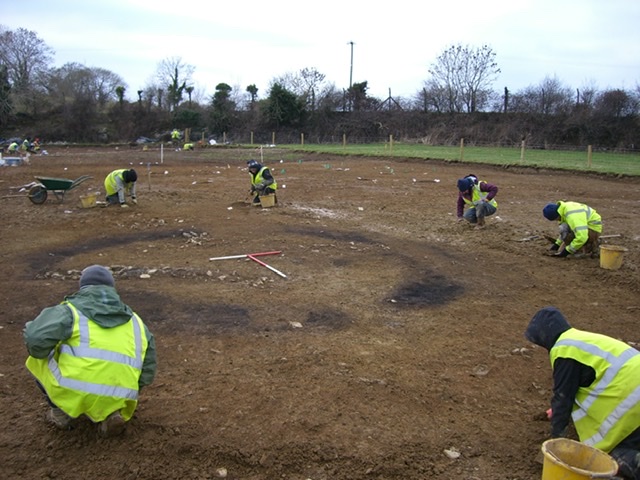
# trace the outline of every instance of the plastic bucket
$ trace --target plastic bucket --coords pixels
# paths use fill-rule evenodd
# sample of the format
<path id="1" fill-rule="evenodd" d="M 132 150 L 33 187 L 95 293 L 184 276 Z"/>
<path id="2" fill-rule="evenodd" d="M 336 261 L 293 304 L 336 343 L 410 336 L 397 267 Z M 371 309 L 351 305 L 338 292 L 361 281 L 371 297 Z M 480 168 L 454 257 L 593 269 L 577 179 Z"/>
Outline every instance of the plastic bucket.
<path id="1" fill-rule="evenodd" d="M 544 456 L 542 476 L 542 480 L 573 480 L 596 479 L 609 479 L 617 473 L 618 465 L 612 457 L 600 450 L 566 438 L 556 438 L 545 441 L 542 445 L 542 452 Z"/>
<path id="2" fill-rule="evenodd" d="M 275 194 L 272 194 L 268 195 L 261 195 L 260 198 L 260 203 L 263 209 L 264 208 L 269 208 L 274 206 L 275 204 Z"/>
<path id="3" fill-rule="evenodd" d="M 96 206 L 97 194 L 87 194 L 89 195 L 81 196 L 80 198 L 82 206 L 82 208 L 91 208 Z"/>
<path id="4" fill-rule="evenodd" d="M 616 270 L 620 268 L 622 264 L 623 260 L 623 255 L 627 250 L 627 248 L 619 246 L 611 245 L 600 245 L 600 267 L 604 269 L 612 270 Z"/>

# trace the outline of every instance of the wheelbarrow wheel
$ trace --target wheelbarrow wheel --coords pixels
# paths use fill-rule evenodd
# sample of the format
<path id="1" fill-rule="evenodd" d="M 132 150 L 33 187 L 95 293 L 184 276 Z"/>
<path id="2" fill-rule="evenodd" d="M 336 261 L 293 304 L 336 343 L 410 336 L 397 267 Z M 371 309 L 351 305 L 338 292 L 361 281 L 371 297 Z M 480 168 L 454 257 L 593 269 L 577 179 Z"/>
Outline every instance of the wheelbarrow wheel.
<path id="1" fill-rule="evenodd" d="M 47 199 L 48 193 L 47 195 L 47 190 L 44 186 L 40 185 L 36 185 L 31 187 L 28 195 L 31 202 L 35 204 L 43 204 Z"/>

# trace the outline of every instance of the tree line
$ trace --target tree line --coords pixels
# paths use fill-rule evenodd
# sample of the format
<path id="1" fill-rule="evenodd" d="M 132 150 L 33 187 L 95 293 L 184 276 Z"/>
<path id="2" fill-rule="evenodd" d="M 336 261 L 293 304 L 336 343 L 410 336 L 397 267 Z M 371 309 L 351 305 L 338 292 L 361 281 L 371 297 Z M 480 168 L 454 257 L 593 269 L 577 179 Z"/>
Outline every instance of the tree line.
<path id="1" fill-rule="evenodd" d="M 165 141 L 171 128 L 189 129 L 196 140 L 204 137 L 246 144 L 250 140 L 268 144 L 276 131 L 280 143 L 296 143 L 303 133 L 312 142 L 338 142 L 346 137 L 353 142 L 382 141 L 392 136 L 399 141 L 413 141 L 437 144 L 455 144 L 463 137 L 467 143 L 509 145 L 527 141 L 532 144 L 577 146 L 589 144 L 607 148 L 635 149 L 639 142 L 640 85 L 633 89 L 609 88 L 601 90 L 591 83 L 575 89 L 564 84 L 555 77 L 546 77 L 539 83 L 517 91 L 493 89 L 500 70 L 495 53 L 489 46 L 451 45 L 438 56 L 428 70 L 429 76 L 412 98 L 377 98 L 368 94 L 368 81 L 355 82 L 347 89 L 339 89 L 315 68 L 307 68 L 273 77 L 264 97 L 254 84 L 240 87 L 218 82 L 213 95 L 206 96 L 196 90 L 192 82 L 195 66 L 184 63 L 179 56 L 159 61 L 153 80 L 132 95 L 126 83 L 118 74 L 102 68 L 73 63 L 52 67 L 54 51 L 34 32 L 23 28 L 12 30 L 0 25 L 0 137 L 37 137 L 50 141 L 85 142 L 132 142 L 142 136 Z"/>

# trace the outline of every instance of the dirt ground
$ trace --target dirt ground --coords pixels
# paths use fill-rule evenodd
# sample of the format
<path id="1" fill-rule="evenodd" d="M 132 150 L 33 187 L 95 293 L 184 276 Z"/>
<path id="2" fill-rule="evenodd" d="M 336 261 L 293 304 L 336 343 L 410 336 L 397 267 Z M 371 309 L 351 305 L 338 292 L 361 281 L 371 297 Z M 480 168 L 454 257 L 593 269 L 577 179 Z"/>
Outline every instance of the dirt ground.
<path id="1" fill-rule="evenodd" d="M 216 148 L 187 152 L 114 148 L 80 150 L 50 147 L 47 156 L 33 156 L 29 165 L 0 168 L 1 201 L 0 330 L 0 472 L 9 479 L 260 479 L 315 480 L 399 479 L 533 480 L 541 478 L 540 445 L 547 437 L 549 424 L 534 417 L 549 406 L 551 379 L 547 353 L 525 341 L 522 334 L 531 316 L 546 304 L 560 307 L 574 327 L 608 334 L 634 344 L 639 344 L 640 188 L 637 179 L 399 159 L 324 156 L 276 149 L 254 150 Z M 26 351 L 22 338 L 23 324 L 76 290 L 80 269 L 95 262 L 113 268 L 120 297 L 140 314 L 157 338 L 159 367 L 155 383 L 143 391 L 138 409 L 122 438 L 102 439 L 89 421 L 80 421 L 73 431 L 61 432 L 43 422 L 47 406 L 24 366 Z M 582 201 L 599 210 L 605 223 L 606 243 L 628 247 L 620 270 L 601 269 L 597 258 L 549 258 L 543 234 L 555 235 L 557 226 L 541 217 L 542 206 L 558 199 Z M 455 221 L 456 180 L 470 172 L 499 186 L 499 209 L 483 231 Z M 138 170 L 138 207 L 81 208 L 80 195 L 98 190 L 110 170 L 132 166 Z M 262 156 L 281 184 L 276 208 L 255 208 L 246 203 L 249 181 L 245 161 Z M 84 174 L 94 177 L 58 199 L 53 195 L 42 205 L 35 205 L 16 188 L 42 176 L 76 179 Z M 249 259 L 209 260 L 213 257 L 265 252 L 282 251 L 261 259 L 287 278 Z"/>

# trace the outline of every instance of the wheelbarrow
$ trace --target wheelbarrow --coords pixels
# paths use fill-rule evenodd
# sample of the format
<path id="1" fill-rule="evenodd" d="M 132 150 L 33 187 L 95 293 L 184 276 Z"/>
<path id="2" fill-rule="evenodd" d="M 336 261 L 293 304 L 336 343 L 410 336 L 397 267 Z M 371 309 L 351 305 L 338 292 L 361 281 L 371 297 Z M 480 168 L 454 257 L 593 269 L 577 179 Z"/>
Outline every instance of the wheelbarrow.
<path id="1" fill-rule="evenodd" d="M 74 180 L 62 178 L 44 177 L 35 177 L 39 183 L 31 187 L 28 193 L 28 197 L 33 204 L 43 204 L 47 199 L 50 190 L 62 204 L 65 193 L 74 189 L 84 182 L 93 177 L 86 175 L 84 175 Z"/>

